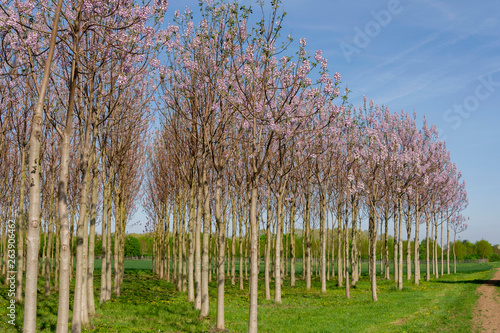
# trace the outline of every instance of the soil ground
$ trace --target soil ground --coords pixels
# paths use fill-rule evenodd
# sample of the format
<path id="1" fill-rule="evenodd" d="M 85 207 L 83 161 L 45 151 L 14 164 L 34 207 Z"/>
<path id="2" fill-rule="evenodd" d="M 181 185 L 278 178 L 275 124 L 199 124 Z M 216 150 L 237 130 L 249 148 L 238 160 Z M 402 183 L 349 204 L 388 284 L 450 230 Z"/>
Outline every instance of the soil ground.
<path id="1" fill-rule="evenodd" d="M 479 294 L 479 299 L 475 310 L 474 317 L 475 324 L 479 331 L 484 332 L 500 332 L 500 268 L 499 268 L 492 279 L 482 284 L 477 290 Z"/>

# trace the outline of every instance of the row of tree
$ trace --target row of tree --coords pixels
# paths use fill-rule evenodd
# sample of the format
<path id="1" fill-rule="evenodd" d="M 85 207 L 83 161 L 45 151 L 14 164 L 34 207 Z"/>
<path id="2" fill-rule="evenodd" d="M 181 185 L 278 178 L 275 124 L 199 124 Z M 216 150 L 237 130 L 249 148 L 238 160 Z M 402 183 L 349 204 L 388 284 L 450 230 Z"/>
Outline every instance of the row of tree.
<path id="1" fill-rule="evenodd" d="M 136 202 L 143 176 L 144 154 L 152 114 L 149 104 L 153 90 L 151 80 L 151 64 L 168 34 L 159 29 L 168 1 L 157 1 L 140 5 L 128 0 L 106 1 L 63 0 L 42 2 L 29 1 L 3 1 L 0 5 L 0 159 L 0 214 L 2 218 L 3 262 L 17 266 L 16 302 L 24 304 L 24 332 L 36 332 L 37 287 L 40 265 L 45 277 L 45 293 L 59 292 L 57 332 L 67 332 L 69 327 L 70 279 L 75 278 L 71 331 L 78 333 L 95 311 L 93 286 L 95 230 L 98 213 L 102 219 L 103 250 L 100 302 L 111 299 L 111 284 L 118 295 L 122 280 L 126 222 L 136 209 Z M 11 257 L 7 250 L 5 239 L 9 219 L 16 222 L 16 249 Z M 110 249 L 112 221 L 114 221 L 114 282 L 112 282 L 111 253 Z M 44 262 L 39 259 L 41 233 L 47 236 Z M 71 253 L 74 245 L 76 254 L 75 274 Z M 4 274 L 7 279 L 11 271 L 4 266 Z"/>
<path id="2" fill-rule="evenodd" d="M 432 272 L 438 278 L 437 236 L 446 234 L 447 270 L 449 274 L 450 237 L 466 228 L 461 212 L 467 204 L 465 185 L 443 142 L 439 142 L 436 129 L 425 121 L 419 129 L 415 117 L 403 112 L 396 114 L 365 99 L 363 105 L 357 108 L 347 102 L 348 89 L 340 92 L 340 74 L 329 75 L 327 61 L 319 50 L 310 55 L 306 49 L 306 40 L 300 39 L 296 54 L 290 52 L 293 42 L 279 38 L 283 16 L 279 14 L 278 2 L 273 1 L 270 18 L 263 17 L 250 29 L 251 11 L 234 3 L 201 6 L 201 22 L 193 22 L 191 11 L 177 15 L 175 29 L 177 38 L 167 43 L 168 51 L 164 66 L 159 65 L 161 80 L 157 105 L 161 113 L 161 126 L 155 134 L 148 150 L 148 175 L 143 203 L 149 217 L 148 231 L 155 233 L 154 269 L 160 277 L 173 280 L 179 289 L 186 289 L 188 298 L 204 317 L 209 315 L 210 252 L 217 254 L 217 329 L 224 329 L 224 294 L 226 253 L 231 263 L 231 284 L 235 283 L 237 261 L 241 289 L 249 256 L 249 332 L 257 332 L 257 297 L 261 247 L 264 246 L 264 277 L 265 297 L 270 299 L 271 256 L 273 252 L 274 300 L 279 304 L 285 271 L 283 255 L 290 255 L 290 285 L 295 285 L 296 243 L 282 236 L 289 233 L 294 240 L 297 224 L 304 230 L 304 277 L 307 289 L 311 288 L 313 232 L 319 232 L 319 272 L 322 293 L 326 291 L 329 260 L 336 260 L 338 285 L 346 287 L 346 296 L 350 297 L 349 287 L 360 278 L 360 226 L 366 222 L 368 230 L 371 287 L 373 300 L 377 301 L 376 254 L 377 240 L 382 237 L 384 278 L 389 278 L 389 252 L 393 251 L 394 278 L 399 288 L 403 288 L 403 258 L 406 251 L 406 278 L 411 280 L 412 254 L 419 259 L 419 225 L 424 223 L 426 230 L 427 279 L 431 278 L 429 258 L 433 257 Z M 415 260 L 414 284 L 420 281 L 420 260 Z M 389 249 L 389 221 L 393 222 L 393 248 Z M 413 239 L 416 246 L 403 248 L 403 237 Z M 261 232 L 265 232 L 265 245 L 258 241 Z M 209 235 L 213 229 L 216 242 L 211 245 Z M 227 238 L 233 239 L 229 250 Z"/>

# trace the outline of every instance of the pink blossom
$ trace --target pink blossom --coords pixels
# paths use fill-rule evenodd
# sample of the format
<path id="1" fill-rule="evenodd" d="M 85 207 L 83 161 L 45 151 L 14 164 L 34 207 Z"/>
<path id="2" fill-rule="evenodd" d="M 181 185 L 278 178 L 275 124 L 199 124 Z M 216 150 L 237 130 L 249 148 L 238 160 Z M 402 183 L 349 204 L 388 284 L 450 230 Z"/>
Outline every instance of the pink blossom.
<path id="1" fill-rule="evenodd" d="M 317 62 L 320 62 L 322 59 L 322 52 L 321 50 L 317 50 L 315 55 L 314 58 Z"/>

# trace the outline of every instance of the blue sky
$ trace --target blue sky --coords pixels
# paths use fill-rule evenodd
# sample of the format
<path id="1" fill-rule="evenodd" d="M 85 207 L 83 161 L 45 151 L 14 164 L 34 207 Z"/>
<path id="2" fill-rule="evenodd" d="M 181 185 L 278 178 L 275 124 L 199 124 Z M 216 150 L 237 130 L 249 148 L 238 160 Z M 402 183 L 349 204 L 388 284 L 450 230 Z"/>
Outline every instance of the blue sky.
<path id="1" fill-rule="evenodd" d="M 295 38 L 305 37 L 309 49 L 321 49 L 328 60 L 329 68 L 342 74 L 342 81 L 351 88 L 350 101 L 359 105 L 363 94 L 380 104 L 388 105 L 394 113 L 403 109 L 409 112 L 416 111 L 419 120 L 425 115 L 430 123 L 438 127 L 441 138 L 445 140 L 453 160 L 463 173 L 469 197 L 469 207 L 462 213 L 470 218 L 468 230 L 459 235 L 461 239 L 478 240 L 483 238 L 494 244 L 500 243 L 500 173 L 500 18 L 500 2 L 492 1 L 477 2 L 463 1 L 349 1 L 313 1 L 285 0 L 284 8 L 288 15 L 284 21 L 285 31 L 290 30 Z"/>
<path id="2" fill-rule="evenodd" d="M 438 126 L 440 138 L 445 139 L 453 160 L 464 174 L 470 205 L 462 214 L 470 217 L 468 230 L 458 236 L 462 239 L 476 240 L 485 239 L 494 244 L 500 244 L 500 176 L 499 172 L 500 154 L 500 1 L 436 1 L 432 0 L 414 1 L 405 0 L 373 1 L 284 0 L 284 9 L 288 13 L 283 23 L 285 35 L 291 32 L 296 43 L 303 36 L 307 41 L 307 48 L 313 54 L 316 49 L 321 49 L 332 73 L 339 72 L 351 91 L 350 102 L 359 105 L 364 94 L 376 103 L 388 105 L 392 112 L 404 110 L 410 112 L 416 111 L 420 121 L 425 114 L 429 123 Z M 168 17 L 177 9 L 183 10 L 187 4 L 196 11 L 198 0 L 170 0 Z M 145 219 L 138 213 L 136 218 Z M 243 4 L 253 4 L 246 0 Z"/>

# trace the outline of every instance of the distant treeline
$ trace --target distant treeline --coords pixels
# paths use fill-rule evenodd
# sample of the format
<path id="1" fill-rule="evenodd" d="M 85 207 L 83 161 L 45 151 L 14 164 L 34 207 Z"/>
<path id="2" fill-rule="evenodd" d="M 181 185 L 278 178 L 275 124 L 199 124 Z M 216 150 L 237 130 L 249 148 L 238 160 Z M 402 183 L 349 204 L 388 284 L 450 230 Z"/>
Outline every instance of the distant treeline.
<path id="1" fill-rule="evenodd" d="M 473 243 L 467 240 L 455 241 L 455 251 L 457 259 L 461 260 L 468 259 L 489 259 L 489 261 L 500 261 L 500 245 L 493 245 L 484 239 Z M 125 245 L 125 257 L 151 257 L 153 254 L 153 236 L 150 234 L 130 234 L 126 236 Z M 368 259 L 368 242 L 367 231 L 360 231 L 361 259 Z M 303 238 L 299 229 L 295 238 L 296 252 L 296 259 L 303 259 Z M 101 235 L 96 235 L 95 250 L 95 256 L 100 257 L 102 253 L 102 242 Z M 426 243 L 425 239 L 420 242 L 420 259 L 425 261 L 425 253 Z M 260 254 L 263 258 L 265 247 L 265 235 L 260 235 Z M 312 248 L 313 253 L 319 251 L 319 237 L 313 237 Z M 44 244 L 47 236 L 42 234 L 42 241 L 40 249 L 40 255 L 41 257 L 45 248 Z M 289 250 L 290 238 L 289 234 L 283 235 L 283 244 L 288 244 L 287 251 Z M 389 249 L 393 249 L 393 238 L 389 237 L 388 243 Z M 76 255 L 76 239 L 74 239 L 72 249 L 73 255 Z M 230 249 L 232 244 L 232 238 L 227 238 L 227 249 Z M 377 258 L 380 258 L 380 250 L 381 248 L 379 240 L 377 248 Z M 441 257 L 441 247 L 438 241 L 438 258 Z M 394 255 L 393 251 L 389 251 L 389 259 L 394 259 Z M 112 245 L 111 249 L 114 249 L 114 234 L 112 234 Z M 450 241 L 450 252 L 453 252 L 453 243 Z M 211 242 L 215 242 L 215 238 L 212 234 Z M 403 241 L 403 247 L 406 248 L 406 241 Z M 411 241 L 411 247 L 413 248 L 415 242 Z M 240 241 L 236 240 L 237 248 Z M 430 245 L 432 248 L 433 242 L 431 239 Z M 337 244 L 335 239 L 333 244 Z M 444 247 L 446 254 L 446 244 Z M 414 258 L 412 250 L 412 260 Z M 172 236 L 169 240 L 172 241 Z"/>

